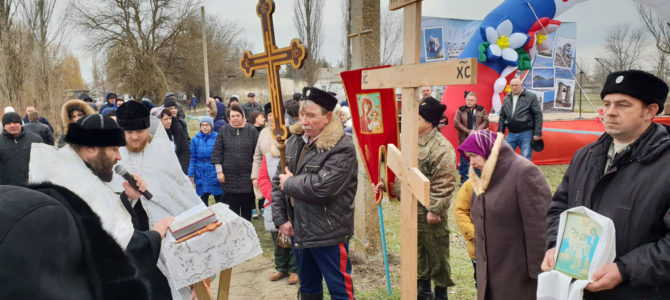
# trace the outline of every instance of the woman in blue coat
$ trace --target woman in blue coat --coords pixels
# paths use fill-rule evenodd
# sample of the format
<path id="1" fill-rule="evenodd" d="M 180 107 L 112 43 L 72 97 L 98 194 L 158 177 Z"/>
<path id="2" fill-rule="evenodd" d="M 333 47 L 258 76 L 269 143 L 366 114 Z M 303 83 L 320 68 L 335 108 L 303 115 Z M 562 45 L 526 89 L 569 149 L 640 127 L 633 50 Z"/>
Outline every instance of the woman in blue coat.
<path id="1" fill-rule="evenodd" d="M 200 119 L 200 130 L 191 141 L 190 149 L 191 157 L 188 171 L 188 175 L 193 183 L 196 185 L 196 192 L 201 198 L 205 205 L 208 205 L 209 196 L 212 195 L 216 198 L 221 196 L 223 193 L 218 181 L 215 167 L 210 161 L 213 148 L 217 136 L 217 132 L 212 132 L 213 124 L 213 119 L 207 116 Z"/>

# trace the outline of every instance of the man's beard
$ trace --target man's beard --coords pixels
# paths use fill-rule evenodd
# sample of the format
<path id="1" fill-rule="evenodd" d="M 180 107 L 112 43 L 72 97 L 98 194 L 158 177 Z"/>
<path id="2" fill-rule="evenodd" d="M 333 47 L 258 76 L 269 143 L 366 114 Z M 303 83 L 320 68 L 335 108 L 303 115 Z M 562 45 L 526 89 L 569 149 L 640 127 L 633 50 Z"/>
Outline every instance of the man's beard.
<path id="1" fill-rule="evenodd" d="M 106 155 L 104 151 L 100 151 L 91 162 L 86 162 L 86 166 L 98 177 L 105 182 L 111 182 L 113 175 L 113 167 L 116 163 L 115 159 L 110 158 Z"/>
<path id="2" fill-rule="evenodd" d="M 148 139 L 145 139 L 140 145 L 136 146 L 132 146 L 132 145 L 127 143 L 126 146 L 127 150 L 134 153 L 139 153 L 143 151 L 148 143 Z"/>

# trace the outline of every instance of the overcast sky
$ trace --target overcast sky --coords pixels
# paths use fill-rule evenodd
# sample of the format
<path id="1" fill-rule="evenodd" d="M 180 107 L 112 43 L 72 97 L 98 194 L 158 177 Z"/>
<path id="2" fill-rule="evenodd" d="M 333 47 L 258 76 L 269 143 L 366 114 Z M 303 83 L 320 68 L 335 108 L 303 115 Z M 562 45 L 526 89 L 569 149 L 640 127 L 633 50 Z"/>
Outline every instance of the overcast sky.
<path id="1" fill-rule="evenodd" d="M 575 6 L 568 11 L 557 17 L 558 20 L 577 23 L 577 55 L 580 62 L 595 63 L 593 58 L 601 56 L 600 51 L 607 30 L 621 23 L 628 23 L 635 26 L 642 26 L 632 0 L 589 0 Z M 242 35 L 250 44 L 254 53 L 263 51 L 260 24 L 255 12 L 257 1 L 249 0 L 203 0 L 202 2 L 208 15 L 213 15 L 224 20 L 230 20 L 238 23 L 243 30 Z M 503 0 L 423 0 L 422 16 L 468 19 L 482 19 L 494 8 L 500 4 Z M 342 59 L 342 23 L 341 0 L 323 0 L 325 4 L 322 54 L 331 64 L 335 64 Z M 287 46 L 292 38 L 297 37 L 292 18 L 294 0 L 275 0 L 276 7 L 274 15 L 275 33 L 277 46 L 281 48 Z M 87 83 L 92 80 L 91 71 L 91 54 L 83 46 L 86 42 L 85 37 L 77 33 L 70 43 L 70 49 L 80 61 L 82 75 Z M 385 7 L 389 0 L 381 0 Z M 654 46 L 650 43 L 650 49 Z"/>

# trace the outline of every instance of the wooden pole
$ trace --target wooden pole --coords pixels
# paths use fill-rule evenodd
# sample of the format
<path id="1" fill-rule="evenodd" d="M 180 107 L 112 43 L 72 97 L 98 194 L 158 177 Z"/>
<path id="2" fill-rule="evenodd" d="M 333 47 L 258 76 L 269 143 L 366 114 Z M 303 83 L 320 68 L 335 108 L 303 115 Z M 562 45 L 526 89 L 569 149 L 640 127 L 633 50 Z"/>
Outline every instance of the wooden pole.
<path id="1" fill-rule="evenodd" d="M 208 67 L 207 43 L 206 39 L 207 37 L 206 30 L 206 26 L 205 11 L 204 6 L 201 6 L 201 12 L 202 34 L 202 45 L 203 49 L 204 67 L 205 92 L 205 102 L 210 96 L 209 82 Z"/>

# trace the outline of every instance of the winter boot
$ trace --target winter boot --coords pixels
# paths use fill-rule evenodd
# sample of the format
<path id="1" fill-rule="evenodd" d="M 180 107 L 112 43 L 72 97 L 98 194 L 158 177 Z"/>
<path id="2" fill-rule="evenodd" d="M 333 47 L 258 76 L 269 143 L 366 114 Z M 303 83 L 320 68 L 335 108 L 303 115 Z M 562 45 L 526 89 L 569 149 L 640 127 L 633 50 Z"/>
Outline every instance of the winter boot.
<path id="1" fill-rule="evenodd" d="M 448 300 L 447 289 L 446 287 L 440 287 L 436 286 L 435 289 L 435 300 Z"/>
<path id="2" fill-rule="evenodd" d="M 418 281 L 417 298 L 419 300 L 432 300 L 433 298 L 433 294 L 431 290 L 431 281 L 429 280 L 423 280 L 419 279 Z"/>
<path id="3" fill-rule="evenodd" d="M 298 299 L 301 300 L 323 300 L 323 292 L 314 294 L 310 294 L 298 291 Z"/>

